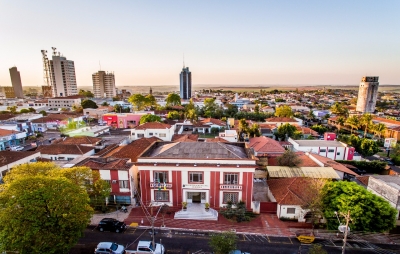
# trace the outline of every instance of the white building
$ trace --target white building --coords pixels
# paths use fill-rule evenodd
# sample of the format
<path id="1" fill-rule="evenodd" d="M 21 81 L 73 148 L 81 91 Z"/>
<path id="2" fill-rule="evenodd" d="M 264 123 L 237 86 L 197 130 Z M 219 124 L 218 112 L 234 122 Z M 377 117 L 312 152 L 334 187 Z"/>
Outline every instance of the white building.
<path id="1" fill-rule="evenodd" d="M 324 140 L 294 140 L 290 138 L 288 140 L 293 146 L 293 150 L 298 151 L 307 152 L 317 154 L 329 158 L 333 160 L 353 160 L 355 149 L 347 144 L 338 141 L 330 140 L 332 141 Z"/>
<path id="2" fill-rule="evenodd" d="M 224 130 L 226 131 L 222 132 L 219 133 L 219 137 L 224 139 L 230 142 L 238 142 L 238 135 L 236 130 Z"/>
<path id="3" fill-rule="evenodd" d="M 174 134 L 174 126 L 172 126 L 168 124 L 156 122 L 150 122 L 143 124 L 131 129 L 131 133 L 130 138 L 132 140 L 136 140 L 144 137 L 145 138 L 157 137 L 158 138 L 165 141 L 171 141 Z"/>
<path id="4" fill-rule="evenodd" d="M 56 160 L 69 161 L 70 161 L 78 157 L 85 156 L 89 156 L 94 154 L 95 153 L 95 149 L 94 147 L 79 145 L 54 144 L 50 145 L 43 145 L 38 147 L 36 151 L 40 151 L 42 158 L 58 161 Z"/>
<path id="5" fill-rule="evenodd" d="M 34 162 L 41 156 L 40 152 L 34 151 L 35 152 L 25 151 L 0 151 L 0 158 L 8 158 L 5 160 L 0 160 L 0 178 L 1 180 L 3 176 L 5 176 L 8 171 L 15 166 L 16 166 L 27 163 Z"/>
<path id="6" fill-rule="evenodd" d="M 373 113 L 375 110 L 376 103 L 378 94 L 379 82 L 378 83 L 379 77 L 375 76 L 366 76 L 364 77 L 363 77 L 360 83 L 357 102 L 356 111 L 364 113 Z"/>
<path id="7" fill-rule="evenodd" d="M 49 60 L 52 88 L 52 94 L 54 98 L 58 96 L 62 97 L 79 94 L 78 93 L 76 79 L 74 62 L 65 58 L 67 57 L 61 56 L 60 52 L 56 52 L 54 47 L 53 55 L 52 56 L 52 60 Z"/>
<path id="8" fill-rule="evenodd" d="M 74 106 L 75 105 L 81 105 L 81 98 L 76 96 L 73 96 L 69 97 L 61 97 L 49 98 L 48 101 L 48 106 L 52 108 L 69 108 Z"/>
<path id="9" fill-rule="evenodd" d="M 98 71 L 92 75 L 93 85 L 93 89 L 95 98 L 111 98 L 116 96 L 115 78 L 114 73 L 102 71 Z"/>

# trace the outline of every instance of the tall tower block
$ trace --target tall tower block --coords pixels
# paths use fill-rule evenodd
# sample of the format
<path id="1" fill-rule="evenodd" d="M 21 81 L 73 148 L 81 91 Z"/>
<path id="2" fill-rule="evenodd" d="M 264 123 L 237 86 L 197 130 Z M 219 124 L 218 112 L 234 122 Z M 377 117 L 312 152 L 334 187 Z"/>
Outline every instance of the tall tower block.
<path id="1" fill-rule="evenodd" d="M 366 113 L 373 113 L 375 110 L 376 103 L 377 99 L 379 84 L 379 77 L 377 76 L 367 76 L 363 77 L 360 83 L 357 103 L 356 110 L 357 112 Z"/>
<path id="2" fill-rule="evenodd" d="M 102 71 L 98 71 L 92 75 L 93 85 L 93 89 L 95 98 L 111 98 L 115 96 L 116 96 L 115 78 L 114 73 Z"/>
<path id="3" fill-rule="evenodd" d="M 17 69 L 17 67 L 13 67 L 9 69 L 11 81 L 14 92 L 14 96 L 19 98 L 23 98 L 24 97 L 23 94 L 22 84 L 21 80 L 20 73 Z"/>
<path id="4" fill-rule="evenodd" d="M 189 71 L 189 67 L 183 67 L 183 68 L 180 74 L 180 95 L 181 99 L 187 100 L 191 98 L 192 93 L 192 89 L 191 72 Z"/>

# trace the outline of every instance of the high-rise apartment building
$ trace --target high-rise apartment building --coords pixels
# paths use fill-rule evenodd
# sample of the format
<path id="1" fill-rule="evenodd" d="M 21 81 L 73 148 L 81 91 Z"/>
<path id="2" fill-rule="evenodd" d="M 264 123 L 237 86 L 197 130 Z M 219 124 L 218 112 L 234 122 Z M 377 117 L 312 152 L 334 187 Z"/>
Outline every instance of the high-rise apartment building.
<path id="1" fill-rule="evenodd" d="M 60 52 L 56 52 L 54 51 L 52 56 L 52 60 L 49 60 L 49 63 L 51 79 L 52 93 L 53 97 L 62 97 L 74 95 L 78 94 L 76 79 L 74 61 L 68 60 L 63 56 L 60 55 Z"/>
<path id="2" fill-rule="evenodd" d="M 95 98 L 111 98 L 116 96 L 115 78 L 114 73 L 102 71 L 98 71 L 92 75 L 93 85 L 93 91 Z"/>
<path id="3" fill-rule="evenodd" d="M 24 97 L 23 94 L 22 84 L 21 80 L 20 73 L 17 69 L 17 67 L 13 67 L 9 69 L 11 80 L 12 85 L 14 92 L 14 96 L 18 98 L 22 98 Z"/>
<path id="4" fill-rule="evenodd" d="M 180 74 L 180 95 L 181 99 L 183 99 L 187 100 L 191 98 L 192 93 L 192 89 L 191 72 L 189 71 L 189 67 L 183 67 L 182 71 Z"/>
<path id="5" fill-rule="evenodd" d="M 364 77 L 363 77 L 360 83 L 357 103 L 356 110 L 357 112 L 368 113 L 374 113 L 378 94 L 379 81 L 378 83 L 379 77 L 377 76 L 366 76 Z"/>

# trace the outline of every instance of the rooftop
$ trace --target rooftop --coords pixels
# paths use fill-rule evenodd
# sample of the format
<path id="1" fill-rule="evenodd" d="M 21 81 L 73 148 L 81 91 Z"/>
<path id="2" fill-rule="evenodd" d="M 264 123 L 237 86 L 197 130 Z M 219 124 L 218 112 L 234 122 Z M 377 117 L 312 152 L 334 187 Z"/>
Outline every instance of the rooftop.
<path id="1" fill-rule="evenodd" d="M 260 153 L 277 153 L 282 154 L 286 151 L 285 150 L 279 143 L 279 142 L 267 137 L 261 136 L 263 137 L 258 137 L 250 138 L 249 143 L 249 147 L 254 149 L 255 152 Z"/>
<path id="2" fill-rule="evenodd" d="M 309 147 L 346 147 L 346 145 L 338 141 L 317 140 L 298 140 L 288 139 L 293 141 L 293 143 L 296 143 L 300 145 L 298 146 Z"/>
<path id="3" fill-rule="evenodd" d="M 298 122 L 295 119 L 287 117 L 273 117 L 266 119 L 266 122 Z"/>
<path id="4" fill-rule="evenodd" d="M 40 155 L 38 151 L 0 151 L 0 167 L 4 166 L 22 159 L 29 156 L 37 154 L 38 156 Z"/>
<path id="5" fill-rule="evenodd" d="M 103 157 L 110 157 L 110 156 L 118 158 L 127 158 L 131 160 L 131 162 L 136 162 L 138 157 L 149 147 L 155 142 L 161 140 L 155 137 L 150 137 L 152 138 L 143 138 L 136 140 L 129 144 L 125 146 L 120 146 L 106 154 L 100 156 Z"/>
<path id="6" fill-rule="evenodd" d="M 93 147 L 88 146 L 64 144 L 53 144 L 49 145 L 42 145 L 40 146 L 35 150 L 40 152 L 43 154 L 49 154 L 53 155 L 62 154 L 75 154 L 82 155 L 94 149 Z"/>
<path id="7" fill-rule="evenodd" d="M 275 166 L 269 166 L 267 167 L 268 175 L 272 178 L 278 178 L 299 177 L 320 178 L 333 179 L 337 179 L 341 178 L 337 174 L 332 167 L 297 167 Z"/>
<path id="8" fill-rule="evenodd" d="M 171 127 L 171 125 L 163 123 L 155 122 L 148 122 L 133 128 L 136 130 L 156 129 L 170 129 Z"/>

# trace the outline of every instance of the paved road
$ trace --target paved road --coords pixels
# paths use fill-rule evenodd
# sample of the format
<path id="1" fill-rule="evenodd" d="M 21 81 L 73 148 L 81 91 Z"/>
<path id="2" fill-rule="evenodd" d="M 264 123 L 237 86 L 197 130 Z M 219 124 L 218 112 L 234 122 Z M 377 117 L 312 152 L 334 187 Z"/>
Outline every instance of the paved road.
<path id="1" fill-rule="evenodd" d="M 237 248 L 243 251 L 249 252 L 253 254 L 261 254 L 265 253 L 270 254 L 303 254 L 307 253 L 311 245 L 301 245 L 296 238 L 280 237 L 276 237 L 261 235 L 248 235 L 238 234 L 238 239 Z M 211 249 L 208 244 L 210 237 L 207 233 L 198 233 L 187 231 L 179 231 L 161 230 L 156 235 L 156 241 L 164 244 L 167 250 L 166 254 L 210 253 Z M 125 232 L 120 234 L 109 232 L 99 232 L 92 227 L 85 230 L 85 236 L 79 242 L 70 252 L 72 254 L 81 254 L 92 253 L 97 244 L 102 241 L 112 241 L 127 246 L 127 249 L 136 249 L 137 240 L 152 240 L 148 230 L 130 228 Z M 370 246 L 357 242 L 350 242 L 346 249 L 346 253 L 351 254 L 361 253 L 365 254 L 372 253 L 397 253 L 392 251 L 385 251 L 375 252 Z M 341 253 L 342 240 L 332 241 L 318 240 L 329 253 Z"/>

